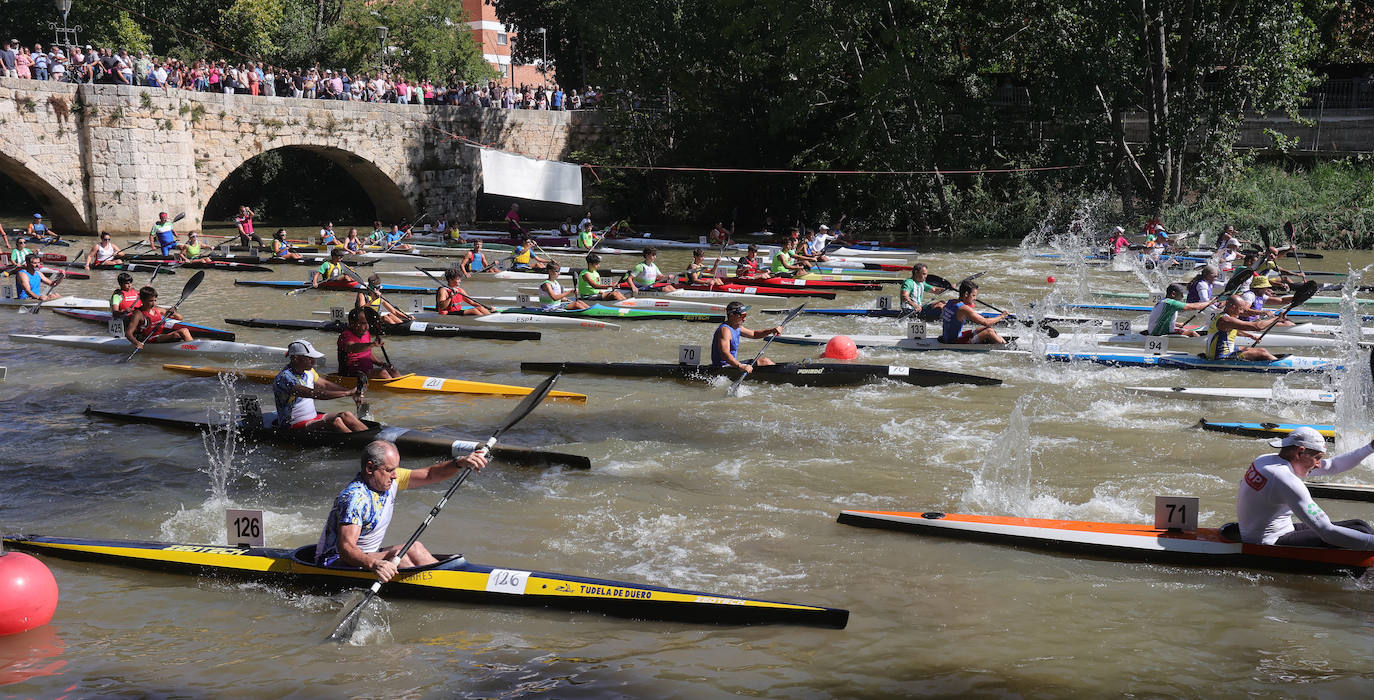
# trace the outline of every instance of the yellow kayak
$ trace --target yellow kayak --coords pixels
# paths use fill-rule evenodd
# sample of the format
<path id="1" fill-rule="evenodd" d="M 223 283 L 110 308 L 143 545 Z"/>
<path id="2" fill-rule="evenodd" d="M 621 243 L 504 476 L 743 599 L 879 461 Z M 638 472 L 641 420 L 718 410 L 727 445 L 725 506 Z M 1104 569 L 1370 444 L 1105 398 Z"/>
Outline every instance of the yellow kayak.
<path id="1" fill-rule="evenodd" d="M 417 375 L 412 373 L 391 379 L 369 379 L 369 389 L 402 392 L 452 394 L 493 397 L 522 397 L 528 395 L 533 389 L 528 387 Z M 164 370 L 197 376 L 216 376 L 220 374 L 230 374 L 259 384 L 271 384 L 277 375 L 277 371 L 173 364 L 162 364 Z M 587 395 L 562 391 L 551 391 L 548 399 L 586 404 Z M 354 386 L 356 379 L 328 373 L 326 379 L 344 386 Z"/>

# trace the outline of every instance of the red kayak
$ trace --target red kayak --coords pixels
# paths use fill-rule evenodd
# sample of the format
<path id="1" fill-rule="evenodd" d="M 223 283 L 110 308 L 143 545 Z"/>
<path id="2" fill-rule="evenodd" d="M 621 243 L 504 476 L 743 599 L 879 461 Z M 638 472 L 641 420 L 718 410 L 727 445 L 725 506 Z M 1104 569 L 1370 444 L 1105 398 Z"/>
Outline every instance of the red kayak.
<path id="1" fill-rule="evenodd" d="M 804 289 L 792 287 L 771 286 L 756 284 L 742 284 L 730 283 L 715 285 L 701 284 L 689 285 L 674 283 L 674 288 L 696 291 L 713 291 L 740 294 L 753 294 L 784 297 L 801 297 L 833 300 L 836 296 L 835 291 L 820 289 Z M 629 289 L 628 282 L 617 285 L 622 289 Z M 657 283 L 652 288 L 662 288 L 665 283 Z"/>
<path id="2" fill-rule="evenodd" d="M 730 283 L 792 288 L 799 287 L 840 291 L 868 291 L 881 289 L 881 284 L 877 283 L 825 280 L 806 280 L 775 276 L 764 278 L 753 278 L 727 277 L 721 278 Z"/>
<path id="3" fill-rule="evenodd" d="M 65 270 L 61 270 L 41 265 L 38 268 L 39 272 L 50 277 L 57 275 L 64 275 L 70 279 L 83 280 L 91 278 L 88 272 L 74 272 Z M 0 267 L 0 273 L 11 274 L 22 268 L 11 265 L 4 265 Z"/>
<path id="4" fill-rule="evenodd" d="M 235 333 L 187 321 L 181 321 L 169 320 L 166 327 L 168 330 L 176 328 L 185 328 L 189 330 L 193 338 L 232 341 L 236 339 Z M 71 318 L 107 325 L 109 324 L 111 312 L 107 311 L 83 309 L 60 309 L 54 309 L 55 313 Z"/>
<path id="5" fill-rule="evenodd" d="M 65 262 L 69 259 L 65 254 L 55 253 L 45 253 L 40 253 L 40 261 L 45 262 Z"/>

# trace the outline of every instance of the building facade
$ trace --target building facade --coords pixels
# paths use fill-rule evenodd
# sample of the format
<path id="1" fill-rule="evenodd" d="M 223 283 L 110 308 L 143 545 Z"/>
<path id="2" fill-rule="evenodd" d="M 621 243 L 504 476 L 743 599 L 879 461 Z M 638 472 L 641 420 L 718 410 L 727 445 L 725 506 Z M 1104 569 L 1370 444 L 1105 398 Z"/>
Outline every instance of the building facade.
<path id="1" fill-rule="evenodd" d="M 511 51 L 516 35 L 515 29 L 502 23 L 498 17 L 493 0 L 464 0 L 464 5 L 469 17 L 468 24 L 473 33 L 473 37 L 487 62 L 500 73 L 502 84 L 522 84 L 537 85 L 556 80 L 552 70 L 548 71 L 547 77 L 541 74 L 539 62 L 528 64 L 512 64 Z"/>

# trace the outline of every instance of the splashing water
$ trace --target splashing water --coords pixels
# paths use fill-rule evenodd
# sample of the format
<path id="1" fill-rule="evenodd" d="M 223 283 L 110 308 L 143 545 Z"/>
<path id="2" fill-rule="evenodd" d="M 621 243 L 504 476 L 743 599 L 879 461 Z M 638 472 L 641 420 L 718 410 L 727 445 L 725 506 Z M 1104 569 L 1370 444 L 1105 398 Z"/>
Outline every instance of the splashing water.
<path id="1" fill-rule="evenodd" d="M 1034 509 L 1031 492 L 1034 451 L 1025 410 L 1032 400 L 1040 400 L 1033 394 L 1026 394 L 1017 399 L 1008 419 L 1007 427 L 989 443 L 981 466 L 972 476 L 971 485 L 963 495 L 963 501 L 973 505 L 979 510 L 1022 516 L 1029 516 Z"/>
<path id="2" fill-rule="evenodd" d="M 210 477 L 210 500 L 227 501 L 229 483 L 238 477 L 247 473 L 246 459 L 253 451 L 251 447 L 241 441 L 237 427 L 239 416 L 239 395 L 235 379 L 231 374 L 218 374 L 219 390 L 211 409 L 215 424 L 224 426 L 224 430 L 206 430 L 201 433 L 207 460 L 205 467 L 199 469 Z"/>
<path id="3" fill-rule="evenodd" d="M 1337 436 L 1336 451 L 1345 452 L 1369 441 L 1371 426 L 1374 422 L 1374 414 L 1369 407 L 1374 394 L 1374 380 L 1371 376 L 1369 357 L 1370 351 L 1360 346 L 1363 335 L 1359 305 L 1356 295 L 1363 275 L 1370 266 L 1355 270 L 1351 269 L 1342 288 L 1340 317 L 1339 346 L 1343 369 L 1332 372 L 1331 385 L 1338 388 L 1334 426 Z"/>

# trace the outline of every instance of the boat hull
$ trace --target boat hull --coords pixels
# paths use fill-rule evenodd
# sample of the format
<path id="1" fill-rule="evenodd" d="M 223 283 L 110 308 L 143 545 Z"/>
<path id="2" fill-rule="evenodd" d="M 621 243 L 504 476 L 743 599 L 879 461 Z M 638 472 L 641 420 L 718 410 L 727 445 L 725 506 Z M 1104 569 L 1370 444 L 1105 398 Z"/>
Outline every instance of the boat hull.
<path id="1" fill-rule="evenodd" d="M 374 378 L 369 380 L 368 391 L 432 394 L 510 398 L 527 396 L 533 389 L 527 387 L 411 374 L 406 374 L 393 379 Z M 225 374 L 259 384 L 272 384 L 278 371 L 223 367 L 164 364 L 162 369 L 192 376 L 213 377 Z M 553 390 L 546 400 L 585 403 L 587 399 L 585 394 Z M 331 374 L 325 376 L 329 381 L 350 387 L 355 386 L 356 378 Z"/>
<path id="2" fill-rule="evenodd" d="M 982 385 L 997 385 L 1003 383 L 999 379 L 935 370 L 882 365 L 786 363 L 759 367 L 751 373 L 748 381 L 806 386 L 852 386 L 887 380 L 922 386 L 933 386 L 956 383 Z M 694 381 L 710 381 L 716 378 L 737 379 L 742 372 L 732 367 L 662 363 L 613 363 L 547 362 L 523 362 L 521 372 L 556 372 L 590 374 L 609 376 L 667 378 Z"/>

